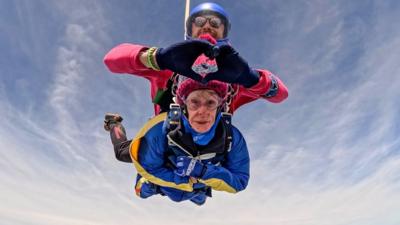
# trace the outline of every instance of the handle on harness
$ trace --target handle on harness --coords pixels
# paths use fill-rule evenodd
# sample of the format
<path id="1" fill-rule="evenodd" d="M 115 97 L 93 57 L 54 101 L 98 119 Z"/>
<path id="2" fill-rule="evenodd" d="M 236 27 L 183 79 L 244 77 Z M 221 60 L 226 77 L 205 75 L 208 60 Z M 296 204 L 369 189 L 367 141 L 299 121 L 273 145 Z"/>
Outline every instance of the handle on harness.
<path id="1" fill-rule="evenodd" d="M 173 104 L 170 104 L 170 109 L 168 113 L 168 118 L 167 129 L 170 130 L 174 130 L 180 126 L 181 110 L 180 105 L 175 103 L 171 103 Z"/>

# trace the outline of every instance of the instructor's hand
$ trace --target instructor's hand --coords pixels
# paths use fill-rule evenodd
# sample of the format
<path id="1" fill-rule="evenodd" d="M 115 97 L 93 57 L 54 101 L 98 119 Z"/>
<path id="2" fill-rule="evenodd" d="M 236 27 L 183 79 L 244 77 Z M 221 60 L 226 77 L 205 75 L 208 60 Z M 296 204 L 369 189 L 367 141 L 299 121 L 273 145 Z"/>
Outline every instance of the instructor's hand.
<path id="1" fill-rule="evenodd" d="M 258 72 L 250 68 L 246 60 L 242 58 L 236 50 L 231 46 L 227 44 L 219 46 L 219 55 L 215 58 L 218 66 L 218 71 L 208 74 L 204 79 L 204 81 L 217 80 L 228 83 L 240 84 L 247 88 L 252 86 L 259 82 L 259 76 Z"/>
<path id="2" fill-rule="evenodd" d="M 202 77 L 191 69 L 191 68 L 197 57 L 204 53 L 205 54 L 209 54 L 213 47 L 208 41 L 202 40 L 195 39 L 191 40 L 186 40 L 182 42 L 174 44 L 168 47 L 164 48 L 159 48 L 156 53 L 156 59 L 157 63 L 161 70 L 166 69 L 170 70 L 179 74 L 198 81 L 202 81 Z"/>

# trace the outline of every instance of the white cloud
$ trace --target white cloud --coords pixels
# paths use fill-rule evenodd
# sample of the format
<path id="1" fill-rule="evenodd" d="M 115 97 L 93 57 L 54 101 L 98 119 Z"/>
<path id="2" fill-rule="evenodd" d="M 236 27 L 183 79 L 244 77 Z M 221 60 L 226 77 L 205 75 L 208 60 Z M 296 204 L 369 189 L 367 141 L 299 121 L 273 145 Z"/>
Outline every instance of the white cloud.
<path id="1" fill-rule="evenodd" d="M 295 7 L 286 4 L 285 19 L 282 23 L 280 38 L 272 43 L 284 42 L 279 50 L 274 50 L 267 59 L 273 61 L 289 85 L 290 97 L 286 102 L 277 105 L 258 102 L 239 110 L 234 120 L 242 129 L 252 154 L 251 179 L 248 189 L 236 195 L 216 192 L 204 207 L 198 207 L 189 202 L 175 203 L 159 196 L 144 200 L 135 197 L 133 191 L 135 173 L 132 165 L 118 162 L 114 159 L 112 147 L 101 126 L 103 111 L 113 110 L 125 112 L 128 132 L 132 135 L 151 113 L 151 103 L 144 103 L 143 99 L 149 100 L 147 82 L 138 78 L 126 76 L 108 76 L 101 59 L 106 50 L 103 46 L 113 42 L 107 33 L 110 18 L 117 15 L 104 15 L 101 4 L 94 1 L 60 1 L 49 5 L 65 19 L 64 36 L 56 47 L 57 57 L 48 91 L 48 98 L 41 111 L 47 113 L 48 120 L 39 120 L 35 112 L 23 111 L 6 95 L 4 82 L 0 83 L 0 115 L 5 119 L 0 127 L 0 168 L 1 186 L 0 201 L 8 203 L 0 206 L 0 217 L 8 224 L 124 224 L 128 221 L 146 224 L 202 224 L 355 225 L 398 224 L 400 220 L 397 211 L 400 206 L 399 181 L 400 159 L 398 149 L 400 140 L 397 134 L 399 83 L 398 53 L 400 49 L 399 31 L 390 28 L 391 24 L 386 24 L 387 17 L 396 18 L 384 4 L 378 4 L 373 22 L 359 20 L 352 25 L 357 32 L 347 30 L 344 18 L 352 10 L 343 10 L 342 3 L 307 2 L 301 11 L 292 11 Z M 371 35 L 357 39 L 365 44 L 347 77 L 335 72 L 340 71 L 338 58 L 348 56 L 343 50 L 351 47 L 348 34 L 363 33 L 366 24 L 370 24 Z M 323 44 L 310 49 L 313 45 L 310 40 Z M 248 122 L 257 113 L 258 121 Z M 19 81 L 18 85 L 26 87 L 25 81 Z M 294 27 L 298 31 L 295 35 L 290 33 Z"/>

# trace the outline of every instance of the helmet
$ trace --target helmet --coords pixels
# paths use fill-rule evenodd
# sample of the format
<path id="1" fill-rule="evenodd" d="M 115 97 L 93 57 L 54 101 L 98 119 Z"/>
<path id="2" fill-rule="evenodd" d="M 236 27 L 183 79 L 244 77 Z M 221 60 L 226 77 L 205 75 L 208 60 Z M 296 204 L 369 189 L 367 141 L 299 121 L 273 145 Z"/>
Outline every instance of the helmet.
<path id="1" fill-rule="evenodd" d="M 188 18 L 186 22 L 186 31 L 188 36 L 190 37 L 192 36 L 192 32 L 191 27 L 192 29 L 192 22 L 194 18 L 200 15 L 204 15 L 211 14 L 215 15 L 221 18 L 225 28 L 224 32 L 223 37 L 226 38 L 230 29 L 230 23 L 228 15 L 222 7 L 215 3 L 208 2 L 197 5 L 195 8 L 192 9 Z"/>
<path id="2" fill-rule="evenodd" d="M 214 80 L 212 80 L 204 84 L 189 78 L 186 78 L 186 79 L 179 83 L 179 85 L 176 91 L 176 96 L 177 96 L 176 100 L 179 105 L 183 105 L 185 100 L 190 93 L 197 90 L 201 90 L 206 89 L 215 91 L 217 94 L 221 99 L 225 99 L 227 95 L 228 91 L 228 85 L 225 83 L 220 81 Z"/>

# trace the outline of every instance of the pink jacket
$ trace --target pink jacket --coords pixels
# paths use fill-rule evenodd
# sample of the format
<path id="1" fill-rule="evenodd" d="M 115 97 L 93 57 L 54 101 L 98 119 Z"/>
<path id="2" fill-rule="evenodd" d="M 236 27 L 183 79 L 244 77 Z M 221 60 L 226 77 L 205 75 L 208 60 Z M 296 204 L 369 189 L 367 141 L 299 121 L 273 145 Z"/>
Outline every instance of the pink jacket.
<path id="1" fill-rule="evenodd" d="M 125 43 L 117 46 L 110 50 L 104 57 L 104 62 L 110 71 L 114 73 L 126 73 L 144 77 L 150 81 L 151 85 L 151 98 L 153 99 L 158 89 L 166 87 L 168 79 L 172 76 L 173 72 L 168 70 L 156 71 L 145 67 L 141 62 L 139 58 L 139 53 L 148 49 L 148 47 L 139 45 Z M 249 88 L 245 88 L 240 85 L 234 85 L 234 88 L 239 88 L 238 92 L 234 97 L 230 107 L 230 113 L 232 113 L 240 106 L 260 98 L 264 99 L 270 102 L 277 103 L 281 102 L 288 97 L 288 91 L 283 82 L 269 71 L 257 69 L 260 75 L 260 79 L 257 84 Z M 272 82 L 272 77 L 278 82 L 278 89 L 276 94 L 271 97 L 267 97 L 266 94 L 270 89 Z M 160 110 L 159 106 L 155 104 L 155 115 L 159 114 Z"/>

